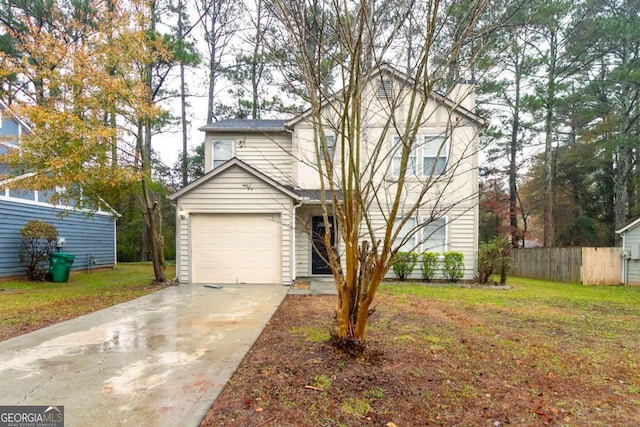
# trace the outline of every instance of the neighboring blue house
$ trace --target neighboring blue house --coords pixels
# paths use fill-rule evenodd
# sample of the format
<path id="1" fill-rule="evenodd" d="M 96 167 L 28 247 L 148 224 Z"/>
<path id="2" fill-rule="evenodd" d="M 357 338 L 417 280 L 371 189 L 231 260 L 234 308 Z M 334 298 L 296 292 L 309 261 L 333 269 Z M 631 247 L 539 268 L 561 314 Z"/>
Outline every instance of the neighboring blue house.
<path id="1" fill-rule="evenodd" d="M 0 277 L 23 276 L 25 273 L 19 261 L 18 253 L 22 239 L 19 231 L 29 220 L 39 220 L 52 224 L 57 228 L 59 236 L 66 239 L 62 251 L 76 256 L 71 270 L 85 270 L 90 268 L 111 267 L 116 264 L 116 213 L 99 211 L 89 215 L 85 212 L 80 212 L 69 206 L 53 205 L 47 201 L 49 192 L 9 189 L 7 186 L 8 180 L 3 181 L 1 177 L 8 172 L 7 164 L 0 164 Z M 17 145 L 22 134 L 28 130 L 28 126 L 14 114 L 6 104 L 0 101 L 0 154 Z M 13 178 L 13 184 L 20 178 Z"/>

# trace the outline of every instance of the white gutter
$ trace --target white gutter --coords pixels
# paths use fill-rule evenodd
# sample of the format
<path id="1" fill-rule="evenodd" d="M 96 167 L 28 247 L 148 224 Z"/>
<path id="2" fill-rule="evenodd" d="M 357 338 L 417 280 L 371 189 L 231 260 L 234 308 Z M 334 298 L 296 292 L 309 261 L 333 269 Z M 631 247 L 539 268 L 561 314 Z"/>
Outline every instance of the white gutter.
<path id="1" fill-rule="evenodd" d="M 627 278 L 628 270 L 628 261 L 627 257 L 622 256 L 622 281 L 624 285 L 628 285 L 628 276 Z M 622 233 L 622 253 L 624 253 L 626 249 L 626 233 Z"/>
<path id="2" fill-rule="evenodd" d="M 298 204 L 294 205 L 292 209 L 291 228 L 291 240 L 292 244 L 291 253 L 291 279 L 292 285 L 297 275 L 296 262 L 296 235 L 295 231 L 296 221 L 296 210 L 303 205 L 304 202 L 310 199 L 307 197 L 303 197 Z"/>
<path id="3" fill-rule="evenodd" d="M 296 236 L 295 232 L 296 218 L 296 211 L 303 203 L 302 199 L 298 204 L 294 205 L 292 209 L 291 228 L 291 238 L 290 240 L 292 245 L 291 252 L 291 261 L 290 265 L 291 275 L 291 285 L 295 279 L 296 275 Z"/>

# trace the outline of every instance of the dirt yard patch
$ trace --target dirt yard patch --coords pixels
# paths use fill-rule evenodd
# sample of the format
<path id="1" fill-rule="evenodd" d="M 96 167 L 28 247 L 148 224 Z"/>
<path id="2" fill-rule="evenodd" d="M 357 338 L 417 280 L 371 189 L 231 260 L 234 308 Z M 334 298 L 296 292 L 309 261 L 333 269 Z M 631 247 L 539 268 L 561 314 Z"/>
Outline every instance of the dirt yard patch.
<path id="1" fill-rule="evenodd" d="M 335 296 L 288 296 L 203 421 L 201 426 L 494 426 L 640 426 L 640 311 L 638 290 L 608 300 L 597 291 L 574 289 L 563 299 L 557 297 L 565 291 L 544 291 L 440 289 L 415 292 L 387 286 L 379 295 L 379 307 L 371 319 L 367 360 L 354 361 L 337 354 L 326 343 L 334 314 Z M 612 289 L 615 294 L 627 291 Z"/>

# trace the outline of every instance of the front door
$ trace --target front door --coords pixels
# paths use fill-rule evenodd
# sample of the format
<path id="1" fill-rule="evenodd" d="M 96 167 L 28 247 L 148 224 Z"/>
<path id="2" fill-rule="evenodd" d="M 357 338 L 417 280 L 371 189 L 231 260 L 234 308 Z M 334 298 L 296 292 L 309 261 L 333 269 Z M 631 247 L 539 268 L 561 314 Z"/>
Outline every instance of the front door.
<path id="1" fill-rule="evenodd" d="M 331 270 L 328 264 L 327 248 L 324 239 L 326 231 L 323 216 L 313 216 L 312 219 L 312 275 L 322 275 L 331 274 Z M 329 216 L 331 246 L 335 245 L 335 233 L 334 218 Z"/>

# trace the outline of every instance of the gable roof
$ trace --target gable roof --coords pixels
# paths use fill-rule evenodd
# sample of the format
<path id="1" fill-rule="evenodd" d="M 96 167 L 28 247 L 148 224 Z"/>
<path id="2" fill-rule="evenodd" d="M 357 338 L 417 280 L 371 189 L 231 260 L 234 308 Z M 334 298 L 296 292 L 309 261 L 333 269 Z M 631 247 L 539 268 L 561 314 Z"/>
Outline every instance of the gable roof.
<path id="1" fill-rule="evenodd" d="M 234 166 L 239 167 L 245 171 L 296 200 L 302 200 L 302 196 L 290 188 L 285 186 L 236 157 L 235 157 L 220 166 L 208 172 L 208 173 L 167 197 L 170 200 L 175 200 L 188 193 L 208 181 L 214 178 Z"/>
<path id="2" fill-rule="evenodd" d="M 484 126 L 486 120 L 461 105 L 457 102 L 440 93 L 434 91 L 428 95 L 438 102 L 442 103 L 451 109 L 459 112 L 471 120 L 477 123 L 481 126 Z M 415 80 L 405 73 L 386 63 L 379 66 L 374 73 L 371 74 L 370 80 L 374 80 L 384 73 L 411 86 L 415 86 Z M 306 111 L 292 119 L 286 123 L 287 128 L 291 128 L 296 124 L 308 117 L 311 113 L 311 109 L 307 109 Z M 328 104 L 338 97 L 344 91 L 344 87 L 330 98 L 323 102 L 321 108 Z"/>
<path id="3" fill-rule="evenodd" d="M 640 217 L 639 217 L 634 220 L 631 221 L 625 226 L 619 230 L 615 231 L 616 234 L 621 234 L 638 226 L 639 224 L 640 226 Z"/>
<path id="4" fill-rule="evenodd" d="M 0 109 L 5 110 L 3 111 L 8 111 L 11 119 L 15 121 L 28 132 L 32 132 L 31 127 L 7 104 L 4 101 L 0 100 Z"/>
<path id="5" fill-rule="evenodd" d="M 200 131 L 240 132 L 253 132 L 257 131 L 268 132 L 286 132 L 287 130 L 285 126 L 289 119 L 269 119 L 265 120 L 261 119 L 227 119 L 215 122 L 206 125 L 199 128 Z"/>
<path id="6" fill-rule="evenodd" d="M 8 111 L 11 118 L 14 121 L 27 132 L 32 134 L 33 132 L 32 128 L 7 104 L 4 101 L 0 100 L 0 109 L 4 111 Z M 37 175 L 39 173 L 33 172 L 29 172 L 10 178 L 0 180 L 0 189 L 8 185 Z M 117 217 L 121 217 L 121 214 L 106 202 L 101 196 L 97 195 L 99 202 L 103 204 L 111 214 Z M 11 148 L 16 148 L 15 144 L 9 143 L 0 140 L 0 143 Z"/>

